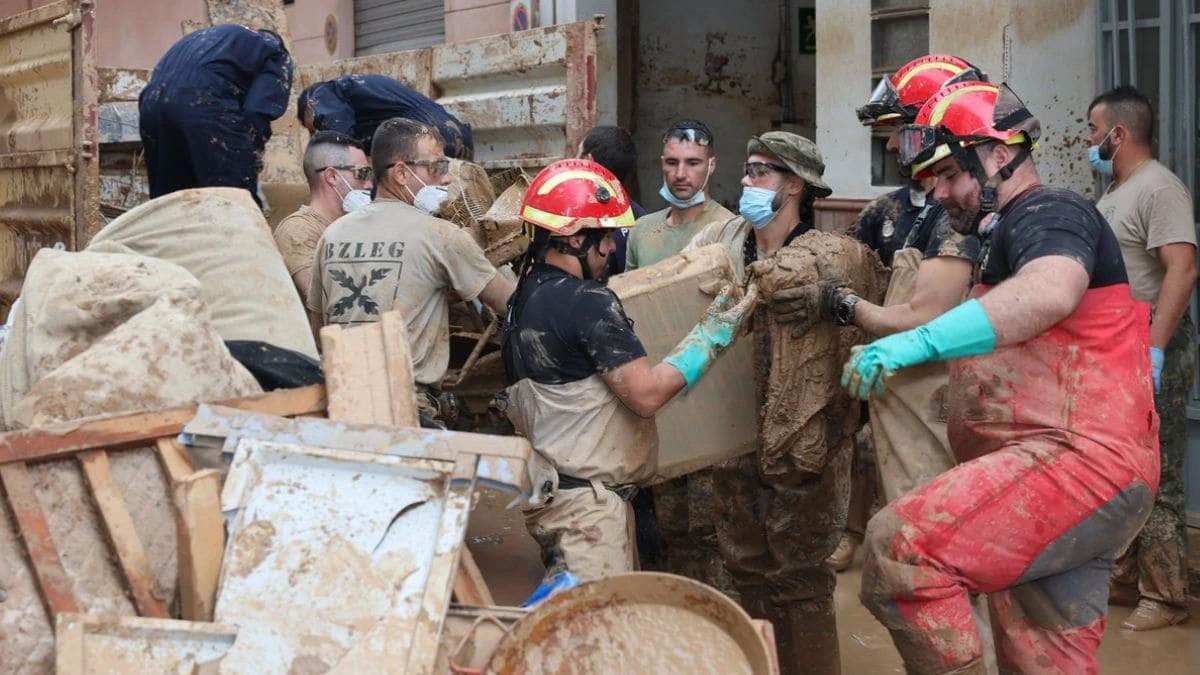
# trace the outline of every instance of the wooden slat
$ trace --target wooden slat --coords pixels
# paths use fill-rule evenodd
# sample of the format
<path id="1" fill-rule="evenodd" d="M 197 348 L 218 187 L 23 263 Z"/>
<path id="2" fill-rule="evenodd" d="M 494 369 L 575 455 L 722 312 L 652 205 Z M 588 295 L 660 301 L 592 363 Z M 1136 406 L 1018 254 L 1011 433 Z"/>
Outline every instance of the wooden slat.
<path id="1" fill-rule="evenodd" d="M 460 604 L 483 606 L 490 606 L 495 604 L 494 599 L 484 580 L 480 569 L 468 547 L 464 544 L 461 549 L 458 573 L 455 579 L 453 590 L 456 601 Z"/>
<path id="2" fill-rule="evenodd" d="M 218 581 L 225 545 L 224 525 L 220 503 L 221 477 L 219 470 L 208 469 L 197 472 L 173 483 L 173 500 L 176 508 L 179 566 L 179 577 L 182 619 L 192 621 L 212 621 Z"/>
<path id="3" fill-rule="evenodd" d="M 47 520 L 41 504 L 36 495 L 29 472 L 23 463 L 0 465 L 0 477 L 18 529 L 39 586 L 42 598 L 50 615 L 55 616 L 62 613 L 79 611 L 71 582 L 63 566 L 50 534 Z"/>
<path id="4" fill-rule="evenodd" d="M 379 322 L 349 328 L 327 326 L 321 330 L 322 352 L 322 366 L 326 376 L 329 418 L 352 423 L 377 424 L 416 428 L 418 420 L 413 371 L 406 328 L 399 312 L 385 312 Z"/>
<path id="5" fill-rule="evenodd" d="M 112 475 L 106 450 L 90 450 L 79 453 L 79 458 L 103 522 L 134 601 L 140 615 L 155 618 L 169 618 L 166 603 L 152 594 L 154 581 L 147 558 L 124 499 Z"/>
<path id="6" fill-rule="evenodd" d="M 156 444 L 159 457 L 165 472 L 172 484 L 185 479 L 196 471 L 188 452 L 174 437 L 158 438 Z"/>
<path id="7" fill-rule="evenodd" d="M 147 445 L 148 440 L 178 435 L 185 424 L 194 416 L 197 406 L 190 405 L 170 409 L 101 418 L 81 423 L 74 422 L 0 434 L 0 464 L 52 459 L 91 449 L 104 448 L 111 450 L 126 449 Z M 307 387 L 277 391 L 250 398 L 236 399 L 219 404 L 243 410 L 281 416 L 307 415 L 321 413 L 325 408 L 325 389 L 318 384 Z"/>

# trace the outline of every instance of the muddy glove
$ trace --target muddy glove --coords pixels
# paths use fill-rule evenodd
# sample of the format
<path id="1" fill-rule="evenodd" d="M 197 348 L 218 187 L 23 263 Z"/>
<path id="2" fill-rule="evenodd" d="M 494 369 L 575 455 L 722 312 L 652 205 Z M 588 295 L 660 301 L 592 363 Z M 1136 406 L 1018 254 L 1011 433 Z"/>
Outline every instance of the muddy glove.
<path id="1" fill-rule="evenodd" d="M 934 360 L 945 360 L 989 353 L 995 349 L 996 336 L 991 322 L 979 301 L 972 299 L 922 326 L 880 339 L 868 345 L 855 347 L 851 351 L 851 357 L 843 369 L 841 384 L 853 397 L 863 400 L 884 394 L 887 379 L 898 369 Z"/>
<path id="2" fill-rule="evenodd" d="M 845 321 L 839 320 L 839 306 L 845 298 L 855 295 L 837 269 L 823 257 L 817 257 L 816 264 L 819 279 L 815 282 L 776 290 L 770 298 L 768 306 L 780 322 L 793 324 L 792 337 L 801 337 L 820 321 L 836 321 L 843 325 L 852 322 L 852 315 Z M 751 263 L 749 270 L 751 274 L 762 274 L 768 261 Z"/>
<path id="3" fill-rule="evenodd" d="M 684 377 L 688 390 L 692 388 L 711 364 L 732 342 L 746 320 L 752 313 L 757 302 L 757 287 L 752 285 L 740 302 L 732 304 L 732 286 L 726 284 L 706 311 L 703 318 L 663 361 L 679 370 Z"/>
<path id="4" fill-rule="evenodd" d="M 1152 368 L 1152 375 L 1155 395 L 1161 391 L 1161 376 L 1165 357 L 1163 349 L 1155 347 L 1150 347 L 1150 353 Z"/>

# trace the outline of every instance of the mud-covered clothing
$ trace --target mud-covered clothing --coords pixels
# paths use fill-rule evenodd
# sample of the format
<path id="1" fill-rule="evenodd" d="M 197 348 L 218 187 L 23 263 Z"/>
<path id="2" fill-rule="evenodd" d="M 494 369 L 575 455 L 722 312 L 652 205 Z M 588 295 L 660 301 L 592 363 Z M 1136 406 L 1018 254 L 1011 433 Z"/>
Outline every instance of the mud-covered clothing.
<path id="1" fill-rule="evenodd" d="M 397 117 L 406 118 L 435 127 L 443 138 L 445 156 L 470 160 L 473 156 L 473 141 L 470 125 L 456 118 L 442 106 L 414 89 L 390 77 L 373 74 L 353 74 L 339 77 L 323 83 L 314 91 L 313 124 L 316 129 L 336 131 L 349 135 L 359 141 L 368 152 L 376 129 L 386 120 Z"/>
<path id="2" fill-rule="evenodd" d="M 383 311 L 398 310 L 407 324 L 415 382 L 439 388 L 449 365 L 449 291 L 466 301 L 476 298 L 497 273 L 470 235 L 452 223 L 435 217 L 399 200 L 377 200 L 362 209 L 339 218 L 326 229 L 317 247 L 307 307 L 322 317 L 322 324 L 353 325 L 378 321 Z"/>
<path id="3" fill-rule="evenodd" d="M 227 186 L 245 188 L 257 197 L 257 177 L 261 154 L 271 134 L 270 124 L 287 110 L 294 66 L 283 44 L 275 37 L 237 25 L 218 25 L 192 32 L 179 40 L 161 57 L 139 99 L 139 127 L 145 152 L 151 198 L 186 188 Z"/>
<path id="4" fill-rule="evenodd" d="M 502 338 L 502 355 L 510 385 L 505 391 L 508 416 L 517 431 L 528 438 L 538 458 L 554 468 L 549 502 L 526 512 L 528 529 L 541 546 L 549 574 L 565 568 L 585 580 L 632 570 L 636 565 L 632 512 L 625 487 L 651 478 L 657 466 L 658 435 L 654 419 L 639 417 L 621 402 L 600 376 L 646 355 L 614 293 L 593 281 L 585 281 L 550 265 L 535 265 L 510 301 L 510 318 Z"/>
<path id="5" fill-rule="evenodd" d="M 577 381 L 599 373 L 607 373 L 647 354 L 614 292 L 596 282 L 582 280 L 553 265 L 535 264 L 511 301 L 518 308 L 519 320 L 503 341 L 502 355 L 510 383 L 527 378 L 543 384 L 561 384 Z"/>
<path id="6" fill-rule="evenodd" d="M 1150 381 L 1148 305 L 1135 301 L 1126 282 L 1115 240 L 1095 208 L 1070 191 L 1040 187 L 1006 207 L 985 245 L 985 284 L 976 285 L 971 295 L 980 297 L 1038 257 L 1067 255 L 1083 263 L 1093 280 L 1072 315 L 1032 339 L 983 355 L 951 361 L 948 434 L 959 465 L 885 507 L 869 524 L 861 600 L 890 631 L 910 673 L 944 672 L 976 662 L 983 655 L 980 634 L 971 613 L 969 593 L 988 592 L 1000 669 L 1021 672 L 1094 672 L 1106 614 L 1108 579 L 1114 556 L 1136 534 L 1152 505 L 1159 474 L 1157 426 Z"/>
<path id="7" fill-rule="evenodd" d="M 1089 272 L 1091 289 L 1117 284 L 1129 284 L 1119 245 L 1111 230 L 1093 206 L 1074 192 L 1062 188 L 1039 187 L 1005 206 L 999 213 L 999 219 L 984 243 L 980 266 L 980 281 L 986 285 L 995 285 L 1013 276 L 1028 262 L 1042 256 L 1065 256 L 1077 261 Z"/>
<path id="8" fill-rule="evenodd" d="M 667 219 L 671 212 L 670 208 L 648 214 L 638 219 L 633 229 L 629 232 L 626 259 L 626 271 L 646 267 L 681 252 L 694 236 L 712 222 L 725 222 L 735 216 L 716 201 L 710 199 L 692 221 L 685 222 L 667 223 Z"/>
<path id="9" fill-rule="evenodd" d="M 913 247 L 926 251 L 929 247 L 934 224 L 946 212 L 927 192 L 907 186 L 875 198 L 860 211 L 850 229 L 859 240 L 878 253 L 884 264 L 890 267 L 894 253 L 902 248 Z"/>
<path id="10" fill-rule="evenodd" d="M 1109 187 L 1095 205 L 1116 235 L 1135 299 L 1156 304 L 1166 270 L 1159 259 L 1157 249 L 1168 244 L 1185 243 L 1196 245 L 1197 239 L 1192 199 L 1187 189 L 1176 175 L 1156 160 L 1151 159 L 1146 165 L 1119 185 Z"/>
<path id="11" fill-rule="evenodd" d="M 297 211 L 281 220 L 274 230 L 273 236 L 302 300 L 306 305 L 312 281 L 313 263 L 317 246 L 323 233 L 331 223 L 309 205 L 302 205 Z"/>

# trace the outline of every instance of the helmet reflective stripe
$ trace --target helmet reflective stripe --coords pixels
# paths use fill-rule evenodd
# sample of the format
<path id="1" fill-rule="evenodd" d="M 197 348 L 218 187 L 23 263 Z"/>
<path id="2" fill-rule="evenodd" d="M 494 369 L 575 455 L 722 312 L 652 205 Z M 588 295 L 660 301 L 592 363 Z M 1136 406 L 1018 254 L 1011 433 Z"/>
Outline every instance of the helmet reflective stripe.
<path id="1" fill-rule="evenodd" d="M 951 73 L 950 78 L 962 73 L 966 69 L 944 61 L 932 61 L 930 62 L 921 64 L 914 67 L 905 73 L 899 81 L 894 83 L 895 87 L 898 91 L 903 89 L 913 77 L 927 70 L 943 70 Z"/>
<path id="2" fill-rule="evenodd" d="M 632 208 L 628 208 L 624 213 L 614 218 L 600 218 L 605 227 L 628 227 L 633 226 L 636 220 L 633 213 Z"/>
<path id="3" fill-rule="evenodd" d="M 528 205 L 522 209 L 522 219 L 529 221 L 553 230 L 566 229 L 577 220 L 575 217 L 550 213 Z"/>
<path id="4" fill-rule="evenodd" d="M 588 171 L 580 170 L 571 170 L 562 172 L 549 177 L 538 190 L 536 194 L 543 195 L 549 194 L 552 190 L 568 180 L 577 179 L 587 180 L 598 186 L 606 188 L 611 195 L 615 196 L 619 194 L 619 190 L 610 183 L 593 173 Z"/>
<path id="5" fill-rule="evenodd" d="M 983 91 L 990 92 L 995 92 L 997 88 L 993 85 L 980 83 L 980 84 L 963 87 L 951 92 L 937 101 L 929 117 L 927 124 L 935 127 L 939 125 L 947 110 L 953 103 L 956 99 L 967 93 Z"/>

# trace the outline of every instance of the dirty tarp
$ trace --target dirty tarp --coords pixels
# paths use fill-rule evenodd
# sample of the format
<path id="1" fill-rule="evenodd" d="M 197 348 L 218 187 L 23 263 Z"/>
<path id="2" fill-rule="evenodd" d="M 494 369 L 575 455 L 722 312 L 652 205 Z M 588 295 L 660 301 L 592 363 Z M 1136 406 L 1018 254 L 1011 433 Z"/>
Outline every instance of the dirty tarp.
<path id="1" fill-rule="evenodd" d="M 150 201 L 122 215 L 104 227 L 87 247 L 88 252 L 135 253 L 172 262 L 187 270 L 200 282 L 203 298 L 211 310 L 212 324 L 225 340 L 251 340 L 264 342 L 317 358 L 317 350 L 307 316 L 263 215 L 247 191 L 234 188 L 203 188 L 176 192 Z"/>
<path id="2" fill-rule="evenodd" d="M 210 323 L 197 280 L 177 265 L 139 256 L 41 250 L 31 264 L 10 339 L 0 358 L 0 402 L 8 428 L 76 419 L 98 414 L 169 407 L 201 400 L 223 400 L 261 392 L 250 374 L 234 361 Z M 29 471 L 81 611 L 101 615 L 136 615 L 105 540 L 105 532 L 77 461 L 70 459 L 30 465 Z M 22 664 L 23 672 L 51 672 L 54 660 L 54 627 L 43 606 L 17 530 L 5 507 L 0 509 L 0 585 L 6 594 L 0 618 L 0 664 Z M 154 595 L 170 603 L 176 594 L 177 573 L 175 530 L 169 486 L 153 450 L 142 449 L 110 453 L 114 481 L 120 486 L 151 569 Z"/>
<path id="3" fill-rule="evenodd" d="M 770 360 L 761 415 L 761 463 L 764 476 L 781 478 L 799 473 L 821 473 L 829 451 L 842 443 L 849 443 L 858 426 L 860 406 L 850 398 L 840 386 L 840 377 L 851 347 L 869 341 L 868 336 L 858 329 L 821 321 L 801 337 L 792 336 L 792 324 L 781 324 L 767 311 L 761 309 L 757 316 L 766 318 L 770 344 Z M 886 289 L 886 271 L 876 254 L 859 242 L 844 236 L 813 231 L 802 235 L 769 259 L 769 265 L 758 281 L 763 297 L 768 297 L 777 290 L 817 280 L 816 259 L 823 256 L 864 299 L 879 304 Z M 756 338 L 763 326 L 755 325 Z"/>

